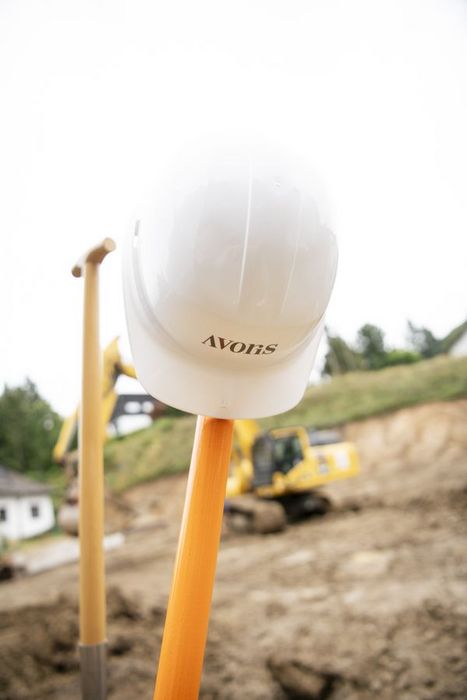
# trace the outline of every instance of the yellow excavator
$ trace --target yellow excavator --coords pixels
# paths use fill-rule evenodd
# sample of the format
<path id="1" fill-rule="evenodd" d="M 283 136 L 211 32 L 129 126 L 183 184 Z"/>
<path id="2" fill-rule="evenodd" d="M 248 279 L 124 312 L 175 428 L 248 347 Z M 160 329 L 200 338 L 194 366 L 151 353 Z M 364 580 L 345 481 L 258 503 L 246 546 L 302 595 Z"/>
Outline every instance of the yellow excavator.
<path id="1" fill-rule="evenodd" d="M 122 361 L 118 345 L 118 340 L 116 337 L 105 349 L 103 353 L 102 396 L 102 421 L 101 426 L 103 443 L 109 438 L 109 424 L 113 423 L 115 428 L 120 417 L 124 415 L 148 415 L 153 419 L 165 411 L 166 406 L 150 396 L 143 394 L 117 394 L 115 387 L 118 378 L 122 375 L 136 379 L 136 374 L 133 366 Z M 68 480 L 68 485 L 64 501 L 59 509 L 58 522 L 63 529 L 70 534 L 78 535 L 78 504 L 77 467 L 78 459 L 76 446 L 79 417 L 79 406 L 73 413 L 65 419 L 53 451 L 54 460 L 66 469 Z"/>
<path id="2" fill-rule="evenodd" d="M 328 483 L 356 476 L 360 471 L 358 455 L 353 443 L 343 441 L 337 431 L 309 429 L 302 427 L 290 427 L 274 429 L 262 432 L 255 420 L 236 420 L 235 425 L 235 437 L 230 474 L 227 485 L 227 496 L 225 512 L 228 525 L 235 530 L 266 533 L 282 530 L 288 521 L 298 520 L 309 515 L 326 513 L 330 506 L 330 500 L 316 489 Z"/>
<path id="3" fill-rule="evenodd" d="M 123 362 L 118 347 L 118 339 L 116 338 L 104 349 L 103 356 L 102 415 L 102 431 L 103 439 L 107 439 L 108 426 L 118 400 L 118 396 L 115 390 L 116 381 L 121 374 L 136 379 L 136 374 L 133 366 Z M 66 465 L 70 461 L 76 461 L 76 453 L 72 448 L 77 436 L 79 408 L 78 406 L 73 413 L 65 419 L 53 451 L 54 460 L 58 463 Z"/>
<path id="4" fill-rule="evenodd" d="M 353 443 L 343 442 L 336 431 L 307 429 L 303 427 L 278 428 L 263 433 L 256 420 L 235 420 L 235 438 L 227 487 L 225 512 L 227 524 L 237 531 L 274 532 L 284 529 L 288 520 L 293 521 L 312 514 L 322 514 L 328 510 L 330 502 L 317 488 L 335 480 L 350 478 L 359 473 L 359 459 Z M 147 395 L 135 394 L 118 395 L 114 387 L 120 375 L 136 378 L 134 367 L 123 362 L 116 338 L 105 349 L 103 354 L 102 415 L 102 441 L 107 441 L 109 433 L 108 425 L 123 415 L 145 414 L 155 418 L 166 410 L 166 405 Z M 65 498 L 58 515 L 59 525 L 70 534 L 77 535 L 78 523 L 77 453 L 75 448 L 79 413 L 79 407 L 64 422 L 53 452 L 55 460 L 67 469 L 69 484 Z"/>

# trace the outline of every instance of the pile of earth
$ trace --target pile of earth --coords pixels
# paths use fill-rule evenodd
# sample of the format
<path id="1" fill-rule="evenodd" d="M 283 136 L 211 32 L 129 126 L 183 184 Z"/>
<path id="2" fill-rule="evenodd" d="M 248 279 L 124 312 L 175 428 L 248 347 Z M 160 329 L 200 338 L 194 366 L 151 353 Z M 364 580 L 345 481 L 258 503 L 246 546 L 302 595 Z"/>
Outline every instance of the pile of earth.
<path id="1" fill-rule="evenodd" d="M 0 697 L 4 700 L 40 700 L 48 698 L 79 698 L 78 603 L 67 596 L 60 596 L 54 602 L 40 606 L 31 606 L 0 614 L 0 641 L 2 662 L 0 666 Z M 111 588 L 107 596 L 109 636 L 110 697 L 117 698 L 143 696 L 148 697 L 154 676 L 155 651 L 159 646 L 164 615 L 164 611 L 154 608 L 143 615 L 135 601 L 131 601 L 116 588 Z"/>

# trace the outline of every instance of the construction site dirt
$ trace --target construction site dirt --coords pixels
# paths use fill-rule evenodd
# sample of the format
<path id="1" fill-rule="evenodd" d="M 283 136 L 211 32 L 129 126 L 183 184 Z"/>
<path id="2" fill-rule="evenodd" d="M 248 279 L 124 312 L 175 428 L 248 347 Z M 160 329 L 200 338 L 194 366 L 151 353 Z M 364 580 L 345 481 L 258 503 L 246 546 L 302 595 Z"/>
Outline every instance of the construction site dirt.
<path id="1" fill-rule="evenodd" d="M 203 700 L 280 700 L 286 698 L 349 700 L 442 700 L 467 698 L 467 430 L 467 401 L 426 405 L 346 426 L 346 435 L 355 442 L 361 455 L 362 471 L 360 477 L 325 488 L 334 505 L 327 515 L 298 523 L 275 535 L 225 534 L 221 544 L 201 693 Z M 151 698 L 187 477 L 178 476 L 139 486 L 124 496 L 139 515 L 120 548 L 107 553 L 109 675 L 109 700 Z M 79 699 L 77 565 L 69 564 L 50 571 L 0 584 L 0 699 L 5 700 Z"/>

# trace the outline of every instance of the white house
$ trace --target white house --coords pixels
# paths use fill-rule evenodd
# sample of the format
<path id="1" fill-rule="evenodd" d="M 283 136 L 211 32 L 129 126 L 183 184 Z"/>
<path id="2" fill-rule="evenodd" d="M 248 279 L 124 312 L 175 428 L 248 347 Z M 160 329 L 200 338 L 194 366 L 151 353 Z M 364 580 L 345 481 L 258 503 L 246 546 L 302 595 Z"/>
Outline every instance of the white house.
<path id="1" fill-rule="evenodd" d="M 49 494 L 50 490 L 46 485 L 36 482 L 0 465 L 0 536 L 10 540 L 17 540 L 32 537 L 47 531 L 54 526 L 55 519 L 52 501 Z"/>

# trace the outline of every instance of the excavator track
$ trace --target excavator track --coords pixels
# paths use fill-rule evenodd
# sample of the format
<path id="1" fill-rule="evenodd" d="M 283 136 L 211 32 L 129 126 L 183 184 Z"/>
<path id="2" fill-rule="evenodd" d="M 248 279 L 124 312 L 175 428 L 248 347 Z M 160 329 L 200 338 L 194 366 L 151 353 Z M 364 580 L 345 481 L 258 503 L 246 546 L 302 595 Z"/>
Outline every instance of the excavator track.
<path id="1" fill-rule="evenodd" d="M 281 498 L 280 502 L 286 514 L 287 519 L 291 522 L 295 522 L 306 518 L 325 515 L 331 509 L 331 502 L 329 498 L 315 490 L 303 493 L 290 494 Z"/>
<path id="2" fill-rule="evenodd" d="M 287 520 L 285 511 L 281 504 L 273 500 L 262 500 L 250 495 L 243 495 L 231 500 L 226 501 L 224 512 L 224 519 L 228 530 L 241 533 L 249 533 L 268 534 L 282 531 L 287 526 Z"/>
<path id="3" fill-rule="evenodd" d="M 290 494 L 277 500 L 260 499 L 252 495 L 243 495 L 226 501 L 224 512 L 224 518 L 227 529 L 237 533 L 248 533 L 267 534 L 283 531 L 289 522 L 296 522 L 309 517 L 321 516 L 328 512 L 331 507 L 331 502 L 326 496 L 314 491 L 304 493 Z"/>

